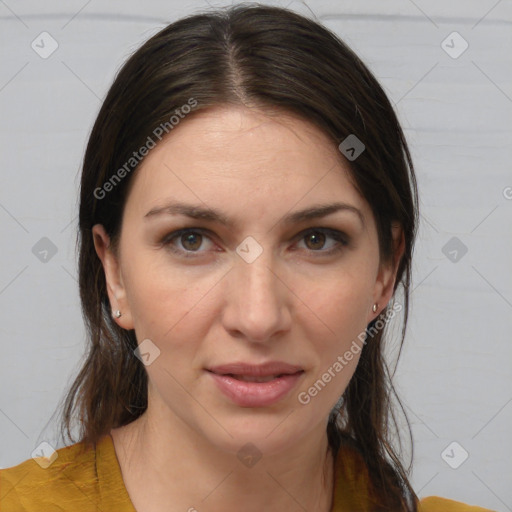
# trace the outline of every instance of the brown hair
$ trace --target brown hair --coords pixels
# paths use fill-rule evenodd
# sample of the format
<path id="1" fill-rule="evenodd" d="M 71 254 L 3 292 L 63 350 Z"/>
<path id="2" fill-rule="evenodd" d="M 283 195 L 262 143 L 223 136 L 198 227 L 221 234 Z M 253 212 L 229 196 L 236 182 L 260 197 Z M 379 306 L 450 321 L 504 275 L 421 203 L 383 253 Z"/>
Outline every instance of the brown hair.
<path id="1" fill-rule="evenodd" d="M 377 224 L 381 258 L 390 258 L 393 252 L 391 230 L 392 223 L 401 224 L 405 240 L 405 252 L 399 264 L 395 290 L 402 284 L 404 319 L 400 343 L 402 348 L 407 320 L 412 254 L 417 222 L 417 192 L 413 166 L 405 138 L 394 111 L 381 86 L 360 59 L 332 32 L 315 22 L 286 9 L 252 4 L 192 15 L 169 25 L 148 40 L 130 57 L 119 71 L 99 112 L 88 141 L 81 180 L 79 222 L 79 288 L 88 337 L 88 354 L 66 397 L 61 428 L 71 441 L 70 426 L 78 411 L 81 442 L 92 445 L 103 435 L 138 418 L 147 409 L 147 376 L 144 365 L 133 355 L 137 342 L 134 331 L 123 330 L 112 320 L 103 269 L 95 251 L 91 228 L 98 223 L 103 225 L 115 245 L 119 235 L 123 209 L 136 166 L 126 167 L 134 151 L 143 146 L 159 125 L 171 129 L 169 120 L 181 106 L 196 102 L 196 111 L 229 104 L 289 112 L 313 123 L 338 145 L 351 133 L 365 144 L 365 150 L 349 164 L 354 184 L 371 207 Z M 349 444 L 357 448 L 367 465 L 378 510 L 416 510 L 417 499 L 393 445 L 400 438 L 391 399 L 397 399 L 383 354 L 383 328 L 375 329 L 376 322 L 387 323 L 387 308 L 368 328 L 373 334 L 362 349 L 359 364 L 336 409 L 331 412 L 327 430 L 329 445 L 336 455 L 340 446 Z"/>

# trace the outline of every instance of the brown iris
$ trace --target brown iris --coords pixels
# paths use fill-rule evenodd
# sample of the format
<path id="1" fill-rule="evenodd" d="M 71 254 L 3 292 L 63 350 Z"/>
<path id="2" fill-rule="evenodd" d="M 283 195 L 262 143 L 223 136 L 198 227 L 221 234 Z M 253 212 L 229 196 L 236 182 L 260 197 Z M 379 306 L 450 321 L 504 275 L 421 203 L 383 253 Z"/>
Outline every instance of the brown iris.
<path id="1" fill-rule="evenodd" d="M 195 250 L 199 248 L 201 246 L 202 236 L 200 233 L 187 233 L 182 235 L 181 240 L 183 244 L 183 247 L 188 250 Z M 188 246 L 185 244 L 191 244 L 191 246 L 186 247 Z"/>
<path id="2" fill-rule="evenodd" d="M 311 249 L 317 249 L 322 248 L 325 243 L 325 234 L 320 232 L 316 232 L 309 234 L 306 236 L 306 240 L 313 240 L 314 245 L 316 243 L 317 245 L 313 247 L 310 247 L 306 241 L 306 245 Z M 319 239 L 320 241 L 320 245 L 318 245 L 318 244 Z M 320 239 L 319 238 L 320 235 Z"/>

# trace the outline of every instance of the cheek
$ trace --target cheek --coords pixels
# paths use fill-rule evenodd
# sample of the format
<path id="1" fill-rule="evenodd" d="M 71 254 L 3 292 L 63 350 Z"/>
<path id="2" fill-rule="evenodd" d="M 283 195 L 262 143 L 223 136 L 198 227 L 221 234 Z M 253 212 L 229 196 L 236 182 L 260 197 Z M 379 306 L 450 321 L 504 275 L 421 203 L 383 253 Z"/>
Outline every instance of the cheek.
<path id="1" fill-rule="evenodd" d="M 306 336 L 310 340 L 314 363 L 310 377 L 301 389 L 302 395 L 298 395 L 299 403 L 312 405 L 317 408 L 319 415 L 326 408 L 334 405 L 345 390 L 357 366 L 365 337 L 368 304 L 372 289 L 372 281 L 359 274 L 354 278 L 341 274 L 329 284 L 325 284 L 306 295 L 304 301 L 316 315 L 308 323 L 310 329 Z"/>
<path id="2" fill-rule="evenodd" d="M 304 302 L 324 324 L 324 329 L 331 334 L 326 338 L 319 338 L 332 345 L 353 338 L 366 328 L 366 324 L 368 312 L 368 307 L 373 290 L 372 280 L 360 272 L 348 273 L 340 272 L 337 276 L 331 276 L 330 280 L 317 285 L 314 290 L 308 290 L 306 286 L 303 291 Z"/>
<path id="3" fill-rule="evenodd" d="M 125 279 L 126 292 L 135 328 L 139 339 L 143 336 L 158 339 L 162 339 L 179 330 L 187 316 L 200 307 L 202 299 L 210 288 L 214 286 L 215 282 L 212 276 L 202 279 L 192 275 L 189 270 L 181 270 L 164 261 L 161 255 L 157 257 L 149 253 L 137 255 L 134 254 L 126 268 Z"/>

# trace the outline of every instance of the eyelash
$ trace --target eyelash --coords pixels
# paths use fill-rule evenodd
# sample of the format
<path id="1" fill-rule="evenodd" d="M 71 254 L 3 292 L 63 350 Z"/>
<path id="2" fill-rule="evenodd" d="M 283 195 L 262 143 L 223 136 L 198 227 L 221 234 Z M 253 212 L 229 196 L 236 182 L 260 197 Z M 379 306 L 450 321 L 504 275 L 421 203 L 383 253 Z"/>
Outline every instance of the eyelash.
<path id="1" fill-rule="evenodd" d="M 345 248 L 348 244 L 348 238 L 343 232 L 329 228 L 317 227 L 313 228 L 310 228 L 300 233 L 296 237 L 299 241 L 303 239 L 308 235 L 314 233 L 322 233 L 338 242 L 339 243 L 329 250 L 307 250 L 312 253 L 319 253 L 318 256 L 328 256 L 339 252 Z M 209 238 L 207 234 L 210 231 L 200 228 L 185 228 L 173 232 L 167 235 L 161 240 L 161 244 L 173 252 L 187 258 L 191 258 L 198 257 L 203 251 L 190 251 L 178 249 L 172 245 L 173 240 L 177 239 L 182 235 L 188 233 L 200 234 Z"/>

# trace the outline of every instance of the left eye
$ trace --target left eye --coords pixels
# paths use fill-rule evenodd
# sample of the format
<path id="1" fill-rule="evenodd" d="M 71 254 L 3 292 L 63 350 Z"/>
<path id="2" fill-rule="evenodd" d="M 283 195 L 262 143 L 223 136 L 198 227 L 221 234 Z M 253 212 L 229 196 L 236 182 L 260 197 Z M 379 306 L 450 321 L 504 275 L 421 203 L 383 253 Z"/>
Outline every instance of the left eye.
<path id="1" fill-rule="evenodd" d="M 312 252 L 319 253 L 322 255 L 333 253 L 342 249 L 349 244 L 346 235 L 339 231 L 327 228 L 312 228 L 299 234 L 296 238 L 301 241 L 306 239 L 306 249 Z M 186 228 L 172 233 L 167 236 L 162 240 L 162 244 L 168 247 L 173 252 L 184 255 L 185 257 L 194 256 L 198 253 L 205 252 L 200 250 L 204 238 L 213 243 L 210 238 L 204 233 L 207 230 Z M 323 249 L 327 239 L 331 238 L 334 242 L 329 249 Z M 176 239 L 181 243 L 181 247 L 176 247 Z"/>
<path id="2" fill-rule="evenodd" d="M 347 245 L 347 237 L 342 232 L 335 230 L 324 228 L 315 228 L 309 230 L 306 232 L 301 234 L 301 239 L 312 241 L 312 246 L 307 247 L 314 252 L 331 253 L 341 249 Z M 320 251 L 317 250 L 319 245 L 323 246 L 327 238 L 330 238 L 336 242 L 328 249 Z"/>

